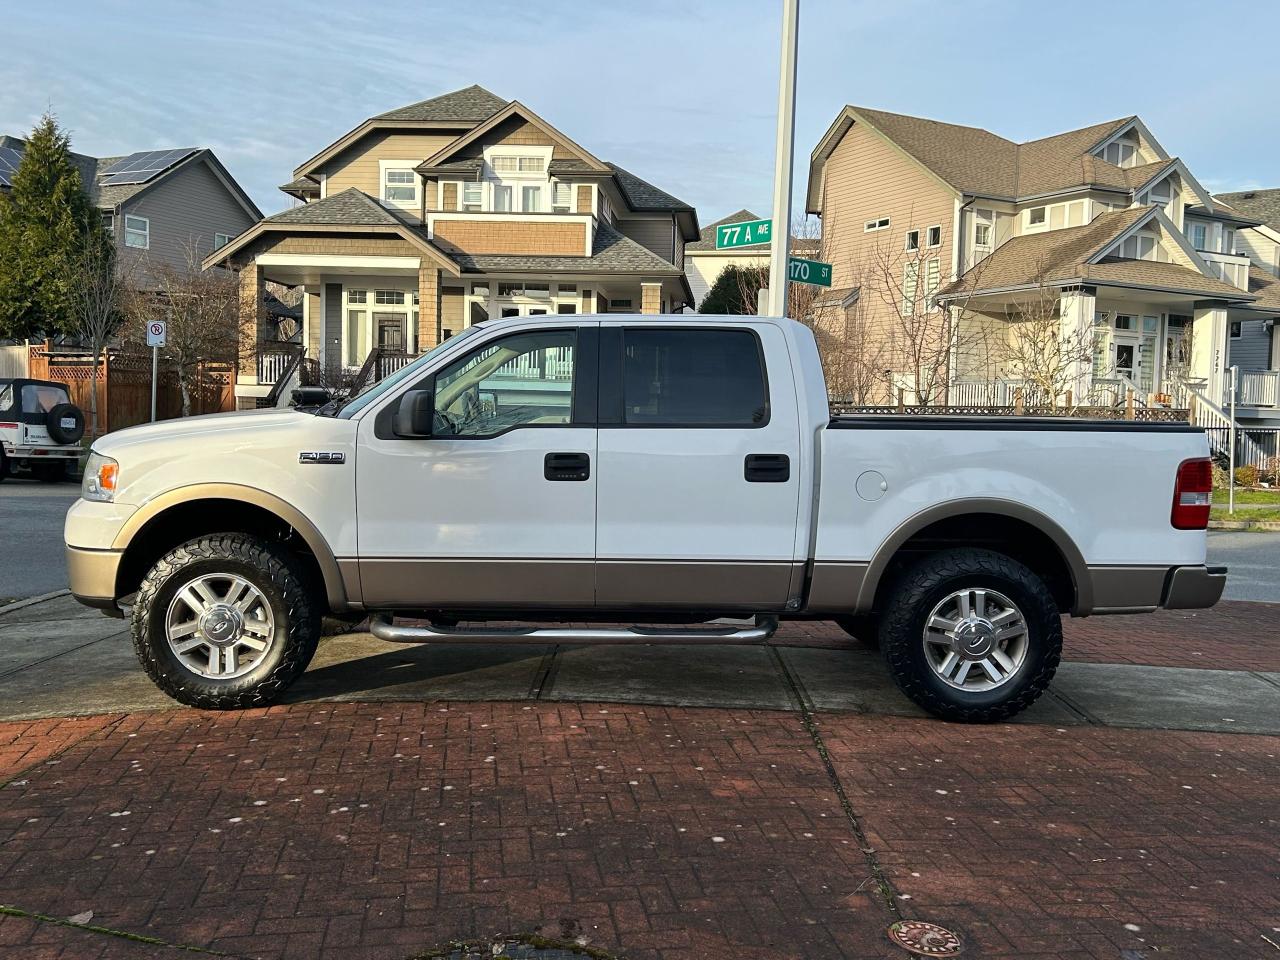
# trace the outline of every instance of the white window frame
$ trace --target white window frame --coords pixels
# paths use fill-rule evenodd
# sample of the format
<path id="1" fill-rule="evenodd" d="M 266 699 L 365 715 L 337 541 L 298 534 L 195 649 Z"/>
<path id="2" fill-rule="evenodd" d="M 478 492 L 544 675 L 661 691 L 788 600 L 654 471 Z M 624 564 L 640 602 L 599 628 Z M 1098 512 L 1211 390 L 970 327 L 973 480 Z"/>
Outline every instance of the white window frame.
<path id="1" fill-rule="evenodd" d="M 936 224 L 927 228 L 926 233 L 926 248 L 936 248 L 941 246 L 942 242 L 942 228 L 940 224 Z M 936 230 L 937 238 L 936 243 L 928 239 L 933 236 Z"/>
<path id="2" fill-rule="evenodd" d="M 220 249 L 230 243 L 233 238 L 233 236 L 227 233 L 215 232 L 214 237 L 214 250 Z"/>
<path id="3" fill-rule="evenodd" d="M 1243 321 L 1230 321 L 1228 325 L 1229 329 L 1229 339 L 1234 340 L 1241 339 L 1243 335 Z"/>
<path id="4" fill-rule="evenodd" d="M 864 224 L 864 233 L 875 232 L 889 229 L 891 225 L 891 217 L 882 217 L 868 220 Z"/>
<path id="5" fill-rule="evenodd" d="M 126 214 L 124 218 L 124 242 L 127 247 L 138 249 L 149 249 L 150 243 L 150 218 Z M 141 235 L 141 242 L 132 242 L 131 238 Z M 131 226 L 131 222 L 141 223 L 141 227 Z"/>
<path id="6" fill-rule="evenodd" d="M 567 181 L 556 180 L 551 183 L 551 209 L 553 213 L 561 213 L 570 214 L 574 212 L 575 204 L 575 184 Z M 557 194 L 563 189 L 567 196 L 566 202 L 561 202 Z"/>
<path id="7" fill-rule="evenodd" d="M 408 210 L 420 210 L 422 195 L 422 185 L 421 178 L 415 170 L 416 162 L 412 160 L 393 160 L 379 159 L 379 202 L 384 206 Z M 412 199 L 390 199 L 387 195 L 388 186 L 403 187 L 409 186 L 412 191 Z M 411 183 L 387 184 L 387 174 L 393 171 L 399 172 L 408 171 L 411 177 Z"/>
<path id="8" fill-rule="evenodd" d="M 1206 250 L 1209 240 L 1209 234 L 1208 225 L 1203 223 L 1192 223 L 1187 226 L 1187 238 L 1193 248 L 1197 250 Z M 1196 242 L 1196 230 L 1201 232 L 1200 243 Z"/>
<path id="9" fill-rule="evenodd" d="M 973 240 L 973 246 L 975 250 L 991 251 L 994 247 L 994 230 L 996 222 L 995 211 L 987 208 L 974 208 L 974 221 L 972 234 Z M 978 237 L 980 227 L 987 230 L 987 238 L 985 242 L 979 242 Z"/>
<path id="10" fill-rule="evenodd" d="M 482 212 L 485 207 L 485 183 L 477 181 L 461 181 L 458 193 L 458 210 L 465 212 Z M 467 200 L 468 189 L 474 190 L 476 197 L 474 203 Z"/>
<path id="11" fill-rule="evenodd" d="M 1028 208 L 1026 212 L 1025 228 L 1029 231 L 1048 229 L 1049 223 L 1049 209 L 1048 204 L 1036 207 Z M 1041 213 L 1041 219 L 1038 221 L 1033 220 L 1033 214 L 1037 212 Z"/>
<path id="12" fill-rule="evenodd" d="M 920 241 L 920 233 L 919 229 L 907 230 L 904 236 L 904 250 L 908 252 L 915 252 L 921 250 Z"/>
<path id="13" fill-rule="evenodd" d="M 903 316 L 909 317 L 914 315 L 916 303 L 919 296 L 920 264 L 917 259 L 904 263 L 901 312 Z"/>

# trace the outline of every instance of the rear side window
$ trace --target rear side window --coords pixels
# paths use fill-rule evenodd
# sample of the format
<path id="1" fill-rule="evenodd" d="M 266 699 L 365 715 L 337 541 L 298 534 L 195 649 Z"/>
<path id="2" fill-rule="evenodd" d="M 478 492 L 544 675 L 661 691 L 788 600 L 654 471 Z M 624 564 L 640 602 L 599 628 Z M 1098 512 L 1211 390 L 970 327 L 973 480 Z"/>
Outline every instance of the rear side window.
<path id="1" fill-rule="evenodd" d="M 754 332 L 743 330 L 654 329 L 628 329 L 624 331 L 623 371 L 624 423 L 630 425 L 686 427 L 724 426 L 749 428 L 762 426 L 768 422 L 768 401 L 761 347 Z"/>

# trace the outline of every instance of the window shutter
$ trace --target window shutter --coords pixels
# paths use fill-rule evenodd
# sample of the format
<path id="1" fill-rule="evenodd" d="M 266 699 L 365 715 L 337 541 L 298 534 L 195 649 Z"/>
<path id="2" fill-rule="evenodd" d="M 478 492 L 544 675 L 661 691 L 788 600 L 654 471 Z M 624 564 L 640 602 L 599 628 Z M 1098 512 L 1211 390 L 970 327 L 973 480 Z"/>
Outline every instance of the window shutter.
<path id="1" fill-rule="evenodd" d="M 918 285 L 919 262 L 914 261 L 904 264 L 903 295 L 902 313 L 906 316 L 912 316 L 914 311 Z"/>

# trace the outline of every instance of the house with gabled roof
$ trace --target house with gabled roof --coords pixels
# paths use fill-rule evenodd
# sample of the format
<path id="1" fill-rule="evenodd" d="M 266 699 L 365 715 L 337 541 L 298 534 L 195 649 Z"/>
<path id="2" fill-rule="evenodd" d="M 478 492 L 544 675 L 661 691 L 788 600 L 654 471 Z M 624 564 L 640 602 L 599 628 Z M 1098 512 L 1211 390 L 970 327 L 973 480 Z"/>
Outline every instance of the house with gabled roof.
<path id="1" fill-rule="evenodd" d="M 1240 250 L 1239 231 L 1256 222 L 1212 198 L 1179 158 L 1170 155 L 1138 116 L 1131 116 L 1027 142 L 1015 142 L 983 129 L 848 105 L 842 110 L 811 154 L 806 209 L 821 218 L 826 251 L 833 264 L 833 290 L 827 304 L 861 314 L 870 328 L 889 336 L 892 315 L 936 316 L 957 343 L 976 329 L 1006 338 L 1030 299 L 1056 317 L 1059 336 L 1092 345 L 1092 360 L 1078 359 L 1071 380 L 1077 398 L 1093 395 L 1099 383 L 1159 404 L 1193 387 L 1217 405 L 1225 400 L 1228 339 L 1235 323 L 1280 310 L 1251 280 L 1250 259 Z M 953 403 L 977 394 L 965 384 L 998 378 L 1015 383 L 1021 371 L 993 365 L 974 351 L 954 350 L 946 358 L 946 398 Z M 868 296 L 870 262 L 889 265 L 889 293 Z M 890 348 L 884 361 L 903 382 L 902 357 Z"/>
<path id="2" fill-rule="evenodd" d="M 263 213 L 209 148 L 174 148 L 140 151 L 123 156 L 100 158 L 74 152 L 70 155 L 92 204 L 98 209 L 105 229 L 115 240 L 119 254 L 142 263 L 132 277 L 145 288 L 152 268 L 164 266 L 183 271 L 260 220 Z M 0 193 L 7 191 L 27 146 L 24 139 L 0 134 Z"/>
<path id="3" fill-rule="evenodd" d="M 600 158 L 520 102 L 505 100 L 476 85 L 370 117 L 298 166 L 282 190 L 302 204 L 266 218 L 205 261 L 238 270 L 242 289 L 241 362 L 237 387 L 240 406 L 251 406 L 270 393 L 281 366 L 266 362 L 274 332 L 261 316 L 261 289 L 267 280 L 304 288 L 302 338 L 306 353 L 332 381 L 353 375 L 371 356 L 404 358 L 425 351 L 477 321 L 491 317 L 598 312 L 677 312 L 693 300 L 683 269 L 686 243 L 699 239 L 696 211 L 684 202 L 628 170 Z"/>

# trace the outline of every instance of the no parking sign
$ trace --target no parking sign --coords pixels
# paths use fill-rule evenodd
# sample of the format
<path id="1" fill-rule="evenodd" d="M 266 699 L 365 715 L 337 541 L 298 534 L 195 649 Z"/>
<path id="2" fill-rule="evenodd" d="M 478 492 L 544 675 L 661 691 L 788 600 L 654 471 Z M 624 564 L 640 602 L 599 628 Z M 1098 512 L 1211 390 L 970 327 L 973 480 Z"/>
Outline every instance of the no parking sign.
<path id="1" fill-rule="evenodd" d="M 154 320 L 147 323 L 147 346 L 152 347 L 161 347 L 166 345 L 167 323 L 164 321 Z"/>

